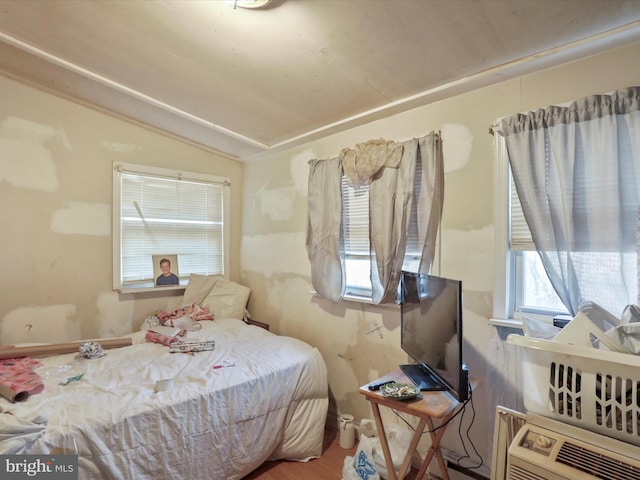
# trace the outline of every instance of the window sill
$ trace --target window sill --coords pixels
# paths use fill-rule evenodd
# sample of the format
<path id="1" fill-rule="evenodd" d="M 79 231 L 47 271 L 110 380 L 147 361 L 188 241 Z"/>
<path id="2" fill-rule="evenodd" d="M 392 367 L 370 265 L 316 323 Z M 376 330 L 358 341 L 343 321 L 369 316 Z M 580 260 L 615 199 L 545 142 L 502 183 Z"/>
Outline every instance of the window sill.
<path id="1" fill-rule="evenodd" d="M 503 319 L 489 318 L 489 325 L 504 327 L 512 328 L 521 329 L 523 328 L 523 324 L 521 320 L 513 319 Z"/>
<path id="2" fill-rule="evenodd" d="M 184 291 L 187 285 L 177 285 L 175 286 L 171 286 L 155 287 L 151 286 L 147 287 L 142 286 L 126 287 L 115 288 L 114 290 L 121 294 L 149 293 L 151 292 L 158 293 L 156 292 L 177 291 Z"/>
<path id="3" fill-rule="evenodd" d="M 401 305 L 395 303 L 377 304 L 370 299 L 369 298 L 345 294 L 342 299 L 342 302 L 348 302 L 366 304 L 378 307 L 389 308 L 396 308 Z M 314 289 L 308 292 L 313 296 L 320 298 L 324 298 L 318 294 Z"/>

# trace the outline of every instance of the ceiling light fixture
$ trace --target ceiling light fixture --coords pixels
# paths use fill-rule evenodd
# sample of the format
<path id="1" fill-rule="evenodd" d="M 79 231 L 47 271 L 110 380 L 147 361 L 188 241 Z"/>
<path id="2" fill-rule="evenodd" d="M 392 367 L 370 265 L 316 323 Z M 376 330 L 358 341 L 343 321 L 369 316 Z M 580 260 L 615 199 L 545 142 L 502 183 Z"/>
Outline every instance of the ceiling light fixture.
<path id="1" fill-rule="evenodd" d="M 232 0 L 233 6 L 235 10 L 238 7 L 242 8 L 255 9 L 262 8 L 268 5 L 273 0 Z"/>

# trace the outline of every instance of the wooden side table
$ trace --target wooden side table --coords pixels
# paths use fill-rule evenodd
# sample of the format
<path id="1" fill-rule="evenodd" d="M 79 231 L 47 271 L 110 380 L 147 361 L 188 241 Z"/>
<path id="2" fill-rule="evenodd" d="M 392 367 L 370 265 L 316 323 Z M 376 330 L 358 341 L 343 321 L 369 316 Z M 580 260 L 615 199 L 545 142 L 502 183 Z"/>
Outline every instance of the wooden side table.
<path id="1" fill-rule="evenodd" d="M 447 468 L 440 446 L 440 442 L 447 428 L 447 423 L 456 412 L 459 402 L 447 392 L 422 392 L 415 400 L 403 401 L 386 398 L 378 391 L 372 391 L 368 390 L 369 385 L 393 380 L 399 383 L 412 383 L 400 369 L 375 381 L 360 387 L 359 391 L 370 402 L 386 464 L 389 480 L 397 480 L 404 477 L 411 465 L 411 460 L 418 446 L 422 434 L 427 426 L 432 442 L 416 478 L 422 480 L 431 461 L 435 458 L 439 465 L 444 479 L 449 480 Z M 411 441 L 410 445 L 399 471 L 395 471 L 379 407 L 384 406 L 394 410 L 416 416 L 420 419 Z M 434 419 L 438 419 L 440 427 L 434 431 Z"/>

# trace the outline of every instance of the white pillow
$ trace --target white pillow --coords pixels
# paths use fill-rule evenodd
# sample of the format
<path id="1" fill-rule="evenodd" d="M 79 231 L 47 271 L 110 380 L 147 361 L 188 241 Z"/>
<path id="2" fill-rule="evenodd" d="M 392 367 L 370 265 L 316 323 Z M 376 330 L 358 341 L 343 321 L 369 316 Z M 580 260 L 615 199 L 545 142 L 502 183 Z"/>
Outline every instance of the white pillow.
<path id="1" fill-rule="evenodd" d="M 201 304 L 205 308 L 213 312 L 216 318 L 230 318 L 243 319 L 250 293 L 250 288 L 228 280 L 223 279 L 215 283 L 215 284 Z"/>
<path id="2" fill-rule="evenodd" d="M 194 304 L 201 305 L 203 301 L 214 286 L 215 284 L 223 278 L 221 275 L 213 275 L 209 276 L 194 274 L 190 274 L 189 281 L 184 293 L 182 301 L 182 306 Z"/>

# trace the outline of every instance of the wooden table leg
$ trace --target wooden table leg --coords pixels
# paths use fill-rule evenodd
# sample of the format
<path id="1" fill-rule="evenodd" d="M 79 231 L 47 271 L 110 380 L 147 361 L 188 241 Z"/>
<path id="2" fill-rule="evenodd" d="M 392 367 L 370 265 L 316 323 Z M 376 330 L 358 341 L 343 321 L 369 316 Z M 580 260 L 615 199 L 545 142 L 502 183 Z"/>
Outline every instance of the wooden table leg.
<path id="1" fill-rule="evenodd" d="M 378 404 L 375 402 L 370 402 L 374 417 L 384 456 L 388 474 L 388 480 L 398 480 L 394 467 L 384 427 L 380 413 Z"/>
<path id="2" fill-rule="evenodd" d="M 406 473 L 411 466 L 411 462 L 414 454 L 417 449 L 420 440 L 425 427 L 429 424 L 429 430 L 434 429 L 429 417 L 421 417 L 418 425 L 414 432 L 412 439 L 399 471 L 396 473 L 386 434 L 380 413 L 378 404 L 370 401 L 377 428 L 388 474 L 388 480 L 394 480 L 403 479 Z"/>
<path id="3" fill-rule="evenodd" d="M 411 466 L 411 462 L 414 454 L 417 448 L 428 419 L 428 417 L 421 417 L 418 425 L 415 430 L 409 447 L 402 465 L 398 473 L 398 477 L 402 479 Z"/>
<path id="4" fill-rule="evenodd" d="M 434 427 L 432 419 L 430 417 L 426 417 L 432 443 L 429 449 L 421 467 L 415 479 L 421 479 L 425 476 L 426 471 L 434 456 L 435 456 L 439 464 L 443 480 L 449 480 L 449 476 L 440 445 L 440 442 L 446 430 L 446 424 L 453 414 L 453 413 L 443 418 L 440 428 L 434 432 Z"/>

